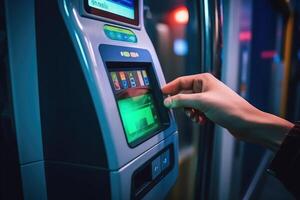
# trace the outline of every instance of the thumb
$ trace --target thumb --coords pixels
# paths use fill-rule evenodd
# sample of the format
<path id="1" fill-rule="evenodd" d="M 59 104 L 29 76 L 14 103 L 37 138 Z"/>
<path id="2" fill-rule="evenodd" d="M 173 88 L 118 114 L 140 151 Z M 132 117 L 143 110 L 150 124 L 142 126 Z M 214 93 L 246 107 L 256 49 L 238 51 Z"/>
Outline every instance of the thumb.
<path id="1" fill-rule="evenodd" d="M 164 105 L 168 108 L 183 108 L 188 107 L 197 109 L 201 111 L 202 104 L 201 99 L 202 94 L 200 93 L 194 93 L 192 94 L 178 94 L 173 96 L 167 97 L 164 101 Z"/>

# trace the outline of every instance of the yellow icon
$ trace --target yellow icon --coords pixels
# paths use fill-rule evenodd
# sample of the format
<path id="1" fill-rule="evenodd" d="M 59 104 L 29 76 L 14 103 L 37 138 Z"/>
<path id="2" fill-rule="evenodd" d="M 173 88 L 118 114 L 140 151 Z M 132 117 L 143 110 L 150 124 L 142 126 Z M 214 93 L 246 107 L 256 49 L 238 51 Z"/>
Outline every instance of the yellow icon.
<path id="1" fill-rule="evenodd" d="M 127 51 L 123 51 L 119 53 L 122 55 L 120 56 L 125 57 L 130 57 L 130 53 Z"/>

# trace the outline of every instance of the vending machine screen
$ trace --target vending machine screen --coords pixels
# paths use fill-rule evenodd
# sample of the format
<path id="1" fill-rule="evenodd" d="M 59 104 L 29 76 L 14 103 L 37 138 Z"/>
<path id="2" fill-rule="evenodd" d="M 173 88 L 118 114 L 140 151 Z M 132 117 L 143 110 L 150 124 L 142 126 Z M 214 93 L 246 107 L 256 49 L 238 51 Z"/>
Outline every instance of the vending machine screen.
<path id="1" fill-rule="evenodd" d="M 150 78 L 148 71 L 144 68 L 139 68 L 115 69 L 110 70 L 110 78 L 120 115 L 128 143 L 132 146 L 138 143 L 142 140 L 151 136 L 161 129 L 161 124 L 160 117 L 153 93 L 153 85 Z"/>
<path id="2" fill-rule="evenodd" d="M 138 25 L 139 23 L 139 18 L 138 20 L 139 15 L 138 10 L 138 0 L 86 0 L 85 3 L 85 8 L 88 13 L 99 16 L 127 23 L 134 25 Z"/>

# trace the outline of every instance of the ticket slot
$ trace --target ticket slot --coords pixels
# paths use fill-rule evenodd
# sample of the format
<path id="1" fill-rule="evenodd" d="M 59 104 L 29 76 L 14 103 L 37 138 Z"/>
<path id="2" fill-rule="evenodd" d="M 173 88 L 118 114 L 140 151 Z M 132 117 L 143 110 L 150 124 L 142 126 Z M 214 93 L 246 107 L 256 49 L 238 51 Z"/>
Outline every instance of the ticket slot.
<path id="1" fill-rule="evenodd" d="M 160 180 L 164 178 L 173 167 L 174 163 L 174 155 L 173 146 L 168 146 L 168 147 L 158 153 L 154 156 L 146 163 L 143 166 L 136 170 L 133 176 L 132 181 L 132 199 L 142 199 L 148 191 L 152 189 Z"/>

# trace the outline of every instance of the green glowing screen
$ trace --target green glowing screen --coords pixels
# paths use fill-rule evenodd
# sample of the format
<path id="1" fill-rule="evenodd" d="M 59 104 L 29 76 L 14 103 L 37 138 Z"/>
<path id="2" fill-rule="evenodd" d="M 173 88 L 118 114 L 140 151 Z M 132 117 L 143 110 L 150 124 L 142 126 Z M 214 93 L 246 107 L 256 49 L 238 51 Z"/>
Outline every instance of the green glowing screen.
<path id="1" fill-rule="evenodd" d="M 141 138 L 147 137 L 147 135 L 151 134 L 156 131 L 160 128 L 160 124 L 157 113 L 154 103 L 152 95 L 148 93 L 138 96 L 121 99 L 118 100 L 118 104 L 122 121 L 127 139 L 130 144 L 133 143 Z"/>

